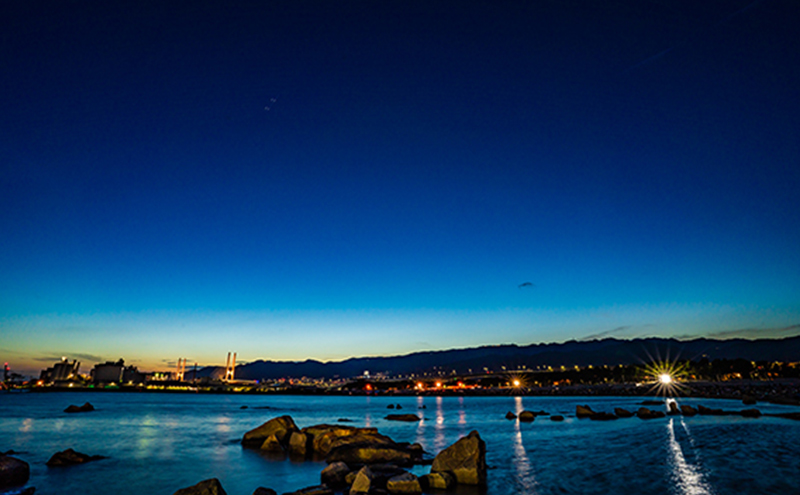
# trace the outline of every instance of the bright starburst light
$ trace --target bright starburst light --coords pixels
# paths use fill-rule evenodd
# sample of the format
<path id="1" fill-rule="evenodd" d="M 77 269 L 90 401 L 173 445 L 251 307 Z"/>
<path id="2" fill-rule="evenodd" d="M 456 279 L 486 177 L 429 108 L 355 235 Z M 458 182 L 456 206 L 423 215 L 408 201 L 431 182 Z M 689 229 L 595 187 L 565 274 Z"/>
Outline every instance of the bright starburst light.
<path id="1" fill-rule="evenodd" d="M 686 377 L 686 365 L 683 363 L 667 361 L 655 361 L 645 367 L 646 382 L 650 387 L 650 391 L 659 396 L 670 397 L 678 395 L 687 388 L 682 382 Z"/>

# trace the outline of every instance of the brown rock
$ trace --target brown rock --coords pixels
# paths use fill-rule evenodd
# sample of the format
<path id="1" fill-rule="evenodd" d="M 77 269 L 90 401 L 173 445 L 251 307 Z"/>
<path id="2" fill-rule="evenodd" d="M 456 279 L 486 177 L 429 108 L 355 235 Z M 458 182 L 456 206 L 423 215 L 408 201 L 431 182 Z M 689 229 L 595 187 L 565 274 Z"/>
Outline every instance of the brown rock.
<path id="1" fill-rule="evenodd" d="M 578 405 L 577 407 L 576 405 L 576 416 L 579 418 L 583 418 L 590 417 L 596 413 L 587 405 L 583 405 L 585 406 Z"/>
<path id="2" fill-rule="evenodd" d="M 419 494 L 423 492 L 419 481 L 417 477 L 410 473 L 404 473 L 395 476 L 389 479 L 386 484 L 386 490 L 393 494 Z"/>
<path id="3" fill-rule="evenodd" d="M 263 445 L 265 440 L 269 437 L 274 435 L 275 439 L 282 445 L 286 445 L 292 433 L 299 430 L 290 416 L 286 415 L 280 417 L 274 418 L 254 429 L 245 433 L 241 443 L 245 446 L 258 448 Z"/>
<path id="4" fill-rule="evenodd" d="M 343 462 L 334 462 L 325 467 L 321 473 L 321 483 L 334 488 L 340 488 L 345 486 L 348 484 L 346 480 L 347 476 L 351 471 L 347 464 Z"/>
<path id="5" fill-rule="evenodd" d="M 681 414 L 678 406 L 677 402 L 673 400 L 669 400 L 668 402 L 667 400 L 668 410 L 668 414 L 671 415 L 677 415 Z"/>
<path id="6" fill-rule="evenodd" d="M 322 424 L 304 428 L 300 430 L 311 438 L 310 445 L 312 455 L 317 458 L 324 458 L 330 451 L 335 441 L 340 438 L 345 437 L 351 437 L 355 435 L 378 435 L 376 428 L 359 428 L 348 426 Z"/>
<path id="7" fill-rule="evenodd" d="M 368 466 L 363 466 L 356 474 L 354 481 L 353 481 L 349 492 L 351 495 L 362 494 L 367 494 L 372 486 L 374 478 L 374 475 Z"/>
<path id="8" fill-rule="evenodd" d="M 335 493 L 330 488 L 325 485 L 315 485 L 317 486 L 312 486 L 301 489 L 286 495 L 332 495 Z"/>
<path id="9" fill-rule="evenodd" d="M 180 489 L 172 495 L 227 495 L 219 480 L 215 478 L 205 480 L 190 487 Z"/>
<path id="10" fill-rule="evenodd" d="M 288 450 L 291 456 L 304 458 L 311 452 L 308 448 L 310 438 L 305 433 L 299 432 L 292 432 L 289 439 Z"/>
<path id="11" fill-rule="evenodd" d="M 637 417 L 645 420 L 665 417 L 666 415 L 664 412 L 651 410 L 641 406 L 637 412 Z"/>
<path id="12" fill-rule="evenodd" d="M 0 489 L 23 485 L 29 480 L 30 474 L 30 468 L 28 463 L 16 458 L 4 455 L 0 455 Z"/>
<path id="13" fill-rule="evenodd" d="M 685 416 L 693 416 L 697 414 L 698 412 L 696 409 L 689 405 L 681 405 L 680 407 L 681 413 Z"/>
<path id="14" fill-rule="evenodd" d="M 551 421 L 554 421 L 559 422 L 564 420 L 564 417 L 561 415 L 554 415 L 550 416 Z"/>
<path id="15" fill-rule="evenodd" d="M 634 416 L 634 413 L 622 408 L 615 408 L 614 410 L 614 414 L 620 418 L 629 418 Z"/>
<path id="16" fill-rule="evenodd" d="M 435 458 L 431 468 L 431 472 L 447 472 L 453 475 L 459 484 L 484 485 L 486 481 L 485 443 L 480 437 L 477 431 L 473 431 L 467 436 L 462 438 L 439 453 Z"/>
<path id="17" fill-rule="evenodd" d="M 705 407 L 701 405 L 698 405 L 698 413 L 701 415 L 711 415 L 718 416 L 725 415 L 724 411 L 720 409 L 714 409 Z"/>
<path id="18" fill-rule="evenodd" d="M 509 411 L 505 416 L 506 419 L 511 420 L 518 418 L 516 417 L 518 416 L 514 413 Z"/>
<path id="19" fill-rule="evenodd" d="M 452 488 L 456 485 L 456 480 L 452 475 L 446 472 L 437 472 L 425 475 L 419 478 L 420 484 L 426 488 L 435 489 L 448 490 Z"/>
<path id="20" fill-rule="evenodd" d="M 272 434 L 267 437 L 263 442 L 259 448 L 263 451 L 270 452 L 274 452 L 281 453 L 285 451 L 283 446 L 276 436 L 277 435 Z"/>
<path id="21" fill-rule="evenodd" d="M 90 412 L 95 410 L 92 404 L 86 402 L 81 406 L 71 405 L 66 408 L 63 412 L 69 413 Z"/>
<path id="22" fill-rule="evenodd" d="M 604 412 L 599 412 L 590 416 L 590 419 L 596 421 L 602 421 L 615 420 L 619 418 L 615 415 L 610 413 Z"/>
<path id="23" fill-rule="evenodd" d="M 533 412 L 529 411 L 522 411 L 519 415 L 519 421 L 524 422 L 533 422 L 535 419 L 535 415 Z"/>
<path id="24" fill-rule="evenodd" d="M 397 445 L 365 443 L 356 443 L 338 446 L 332 449 L 326 459 L 327 463 L 342 462 L 349 464 L 379 464 L 386 463 L 400 465 L 412 465 L 416 457 L 411 452 Z"/>
<path id="25" fill-rule="evenodd" d="M 89 456 L 89 455 L 77 452 L 70 448 L 64 451 L 55 453 L 47 462 L 46 465 L 52 467 L 69 466 L 88 462 L 103 459 L 103 456 Z"/>
<path id="26" fill-rule="evenodd" d="M 393 421 L 416 422 L 420 421 L 421 418 L 414 414 L 408 413 L 406 414 L 391 414 L 387 415 L 384 419 Z"/>

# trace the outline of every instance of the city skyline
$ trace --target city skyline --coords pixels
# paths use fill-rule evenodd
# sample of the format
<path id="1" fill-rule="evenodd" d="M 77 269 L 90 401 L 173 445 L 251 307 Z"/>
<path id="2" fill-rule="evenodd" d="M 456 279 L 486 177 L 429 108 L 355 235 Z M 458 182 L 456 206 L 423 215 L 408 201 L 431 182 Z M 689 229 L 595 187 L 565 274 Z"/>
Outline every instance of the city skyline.
<path id="1" fill-rule="evenodd" d="M 0 233 L 0 359 L 22 370 L 40 369 L 62 355 L 88 363 L 123 359 L 145 370 L 167 370 L 180 356 L 204 364 L 223 364 L 226 351 L 237 351 L 240 360 L 333 360 L 510 343 L 525 344 L 611 337 L 786 337 L 800 334 L 800 116 L 796 95 L 800 64 L 791 43 L 798 12 L 791 2 L 730 1 L 698 4 L 622 1 L 608 6 L 569 1 L 490 5 L 478 2 L 293 2 L 86 4 L 6 1 L 0 8 L 2 75 L 0 79 Z"/>

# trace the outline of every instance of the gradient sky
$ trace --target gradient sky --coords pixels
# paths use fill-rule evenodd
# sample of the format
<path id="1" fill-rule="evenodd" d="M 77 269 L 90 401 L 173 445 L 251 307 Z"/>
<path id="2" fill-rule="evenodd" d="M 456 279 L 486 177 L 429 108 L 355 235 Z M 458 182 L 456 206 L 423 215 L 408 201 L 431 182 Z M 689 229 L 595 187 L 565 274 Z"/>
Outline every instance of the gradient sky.
<path id="1" fill-rule="evenodd" d="M 606 336 L 628 338 L 649 336 L 776 337 L 800 334 L 800 61 L 795 42 L 800 13 L 795 1 L 726 1 L 338 2 L 309 1 L 261 2 L 48 2 L 0 1 L 0 358 L 19 370 L 38 370 L 63 355 L 82 360 L 86 372 L 96 361 L 123 358 L 143 369 L 164 369 L 180 357 L 206 364 L 223 364 L 227 351 L 238 351 L 239 360 L 310 358 L 328 360 L 487 344 L 551 342 Z"/>

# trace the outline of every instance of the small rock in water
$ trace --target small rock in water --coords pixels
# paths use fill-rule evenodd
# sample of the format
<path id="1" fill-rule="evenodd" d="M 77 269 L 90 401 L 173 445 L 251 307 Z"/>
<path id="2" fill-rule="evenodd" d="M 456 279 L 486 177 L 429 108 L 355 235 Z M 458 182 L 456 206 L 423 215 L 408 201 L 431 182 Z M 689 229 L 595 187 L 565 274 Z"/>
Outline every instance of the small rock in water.
<path id="1" fill-rule="evenodd" d="M 395 407 L 395 405 L 394 404 L 390 404 L 385 408 L 390 409 L 394 409 Z"/>
<path id="2" fill-rule="evenodd" d="M 634 416 L 634 413 L 622 408 L 615 408 L 614 410 L 614 414 L 620 418 L 629 418 Z"/>
<path id="3" fill-rule="evenodd" d="M 554 421 L 559 422 L 564 420 L 564 417 L 560 415 L 554 415 L 550 416 L 551 421 Z"/>
<path id="4" fill-rule="evenodd" d="M 533 412 L 529 411 L 522 411 L 519 415 L 518 417 L 521 422 L 533 422 L 535 419 L 535 415 Z"/>
<path id="5" fill-rule="evenodd" d="M 577 406 L 576 407 L 576 416 L 579 418 L 583 418 L 590 417 L 595 414 L 596 414 L 588 405 L 584 405 L 584 406 L 579 405 Z"/>
<path id="6" fill-rule="evenodd" d="M 509 411 L 505 416 L 506 419 L 511 420 L 516 419 L 517 417 L 517 415 L 512 412 Z"/>
<path id="7" fill-rule="evenodd" d="M 412 414 L 390 414 L 383 419 L 394 421 L 416 422 L 421 420 L 418 415 Z"/>
<path id="8" fill-rule="evenodd" d="M 72 448 L 56 453 L 47 461 L 46 465 L 52 467 L 69 466 L 78 464 L 82 464 L 87 462 L 104 459 L 106 457 L 100 456 L 91 456 L 79 452 L 75 452 Z"/>
<path id="9" fill-rule="evenodd" d="M 202 481 L 190 487 L 180 489 L 172 495 L 227 495 L 219 480 L 215 478 Z"/>
<path id="10" fill-rule="evenodd" d="M 81 406 L 71 405 L 66 408 L 64 412 L 68 413 L 89 412 L 94 411 L 93 405 L 87 402 Z"/>
<path id="11" fill-rule="evenodd" d="M 346 418 L 339 418 L 338 417 L 337 422 L 353 422 L 353 420 Z"/>
<path id="12" fill-rule="evenodd" d="M 253 493 L 253 495 L 277 495 L 276 491 L 270 488 L 258 487 Z"/>
<path id="13" fill-rule="evenodd" d="M 239 408 L 243 410 L 245 409 L 248 409 L 248 406 L 247 405 L 243 405 Z"/>

